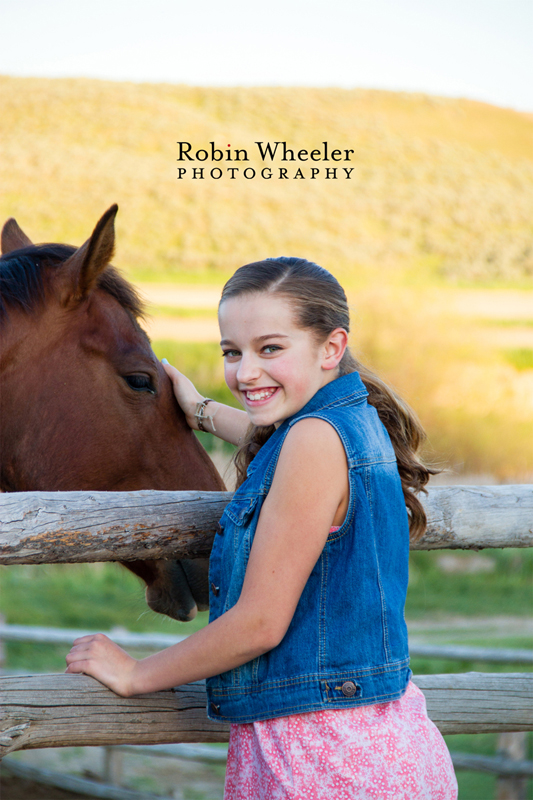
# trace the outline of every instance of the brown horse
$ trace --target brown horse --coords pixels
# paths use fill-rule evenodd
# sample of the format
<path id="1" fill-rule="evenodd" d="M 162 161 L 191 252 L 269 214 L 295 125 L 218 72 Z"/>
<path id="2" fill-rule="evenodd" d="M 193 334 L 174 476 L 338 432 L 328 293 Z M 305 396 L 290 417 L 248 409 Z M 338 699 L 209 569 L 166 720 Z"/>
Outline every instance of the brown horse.
<path id="1" fill-rule="evenodd" d="M 140 490 L 225 490 L 216 469 L 188 426 L 174 397 L 171 382 L 152 351 L 148 337 L 138 323 L 144 309 L 133 287 L 109 264 L 114 250 L 114 220 L 118 207 L 114 205 L 102 216 L 89 239 L 80 248 L 59 244 L 34 245 L 11 218 L 2 230 L 2 256 L 0 260 L 0 487 L 1 491 Z M 207 559 L 187 561 L 137 561 L 124 564 L 145 581 L 148 605 L 155 611 L 184 621 L 208 606 Z"/>

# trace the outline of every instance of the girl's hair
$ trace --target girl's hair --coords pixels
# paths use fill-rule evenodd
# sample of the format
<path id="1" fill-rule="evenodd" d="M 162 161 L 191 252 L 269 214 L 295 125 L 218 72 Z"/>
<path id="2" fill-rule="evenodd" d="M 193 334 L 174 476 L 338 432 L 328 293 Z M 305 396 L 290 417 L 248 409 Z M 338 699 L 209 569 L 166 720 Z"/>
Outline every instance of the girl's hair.
<path id="1" fill-rule="evenodd" d="M 298 326 L 314 333 L 318 342 L 323 342 L 334 329 L 342 328 L 349 332 L 350 324 L 348 303 L 344 290 L 333 275 L 313 262 L 293 257 L 278 257 L 252 263 L 240 267 L 224 286 L 220 303 L 243 294 L 268 293 L 279 295 L 289 300 L 295 312 Z M 417 453 L 426 435 L 415 414 L 403 400 L 375 374 L 359 362 L 347 348 L 339 364 L 339 376 L 357 371 L 369 393 L 368 402 L 375 407 L 381 420 L 388 432 L 395 451 L 408 516 L 411 540 L 416 541 L 424 534 L 427 524 L 425 511 L 415 492 L 424 491 L 430 475 L 439 471 L 423 464 Z M 239 487 L 245 479 L 247 468 L 261 447 L 275 431 L 275 426 L 260 427 L 251 425 L 234 457 Z"/>

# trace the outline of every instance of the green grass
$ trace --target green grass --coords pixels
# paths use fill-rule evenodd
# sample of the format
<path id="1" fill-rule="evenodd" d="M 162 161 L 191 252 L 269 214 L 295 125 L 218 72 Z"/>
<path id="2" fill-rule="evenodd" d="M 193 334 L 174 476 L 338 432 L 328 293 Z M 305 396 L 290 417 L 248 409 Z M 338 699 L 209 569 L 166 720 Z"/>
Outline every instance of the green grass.
<path id="1" fill-rule="evenodd" d="M 533 349 L 529 348 L 513 348 L 511 349 L 506 349 L 504 352 L 505 357 L 508 362 L 518 370 L 523 371 L 521 370 L 533 369 Z"/>
<path id="2" fill-rule="evenodd" d="M 447 674 L 474 672 L 504 673 L 533 672 L 533 666 L 521 663 L 494 663 L 483 660 L 481 661 L 438 658 L 429 658 L 413 657 L 410 664 L 414 675 L 424 675 Z M 490 644 L 491 647 L 497 647 L 493 640 Z M 507 640 L 504 645 L 508 646 Z M 531 648 L 531 641 L 528 646 Z"/>
<path id="3" fill-rule="evenodd" d="M 496 797 L 496 776 L 480 772 L 461 770 L 456 773 L 459 786 L 459 800 L 489 800 Z M 444 736 L 446 743 L 450 751 L 490 756 L 496 754 L 497 744 L 497 735 L 488 733 L 471 735 L 461 734 Z M 533 733 L 528 734 L 527 752 L 526 758 L 533 759 Z M 533 797 L 533 781 L 528 779 L 525 797 L 529 799 Z"/>
<path id="4" fill-rule="evenodd" d="M 118 625 L 135 632 L 159 632 L 177 635 L 184 635 L 195 631 L 207 623 L 207 612 L 200 613 L 191 623 L 179 622 L 150 611 L 145 603 L 143 582 L 120 565 L 112 563 L 96 564 L 32 565 L 0 567 L 0 610 L 10 624 L 18 624 L 106 631 Z M 12 668 L 23 668 L 54 671 L 64 669 L 64 658 L 68 650 L 66 646 L 38 645 L 27 643 L 7 643 L 7 667 Z"/>
<path id="5" fill-rule="evenodd" d="M 525 319 L 488 319 L 482 318 L 475 321 L 479 324 L 485 325 L 489 327 L 516 327 L 520 328 L 527 327 L 533 327 L 533 318 Z"/>
<path id="6" fill-rule="evenodd" d="M 414 619 L 429 616 L 445 617 L 449 615 L 483 616 L 500 615 L 530 615 L 533 607 L 533 549 L 484 550 L 484 554 L 495 562 L 494 572 L 446 574 L 439 569 L 438 563 L 442 553 L 451 552 L 468 560 L 469 554 L 460 554 L 456 551 L 415 551 L 410 554 L 410 580 L 406 606 L 406 617 Z"/>

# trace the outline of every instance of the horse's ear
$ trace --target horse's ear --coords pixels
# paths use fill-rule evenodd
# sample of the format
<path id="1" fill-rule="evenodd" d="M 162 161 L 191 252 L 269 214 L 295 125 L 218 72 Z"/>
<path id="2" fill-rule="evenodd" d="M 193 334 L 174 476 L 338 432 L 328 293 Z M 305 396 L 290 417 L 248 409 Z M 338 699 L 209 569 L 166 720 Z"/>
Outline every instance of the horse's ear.
<path id="1" fill-rule="evenodd" d="M 65 305 L 71 300 L 80 300 L 89 294 L 94 289 L 99 275 L 105 270 L 113 256 L 115 239 L 114 220 L 119 207 L 115 203 L 105 213 L 98 222 L 91 236 L 62 266 L 61 272 L 64 282 L 64 294 L 63 301 Z"/>
<path id="2" fill-rule="evenodd" d="M 9 218 L 3 227 L 1 235 L 1 252 L 3 256 L 15 250 L 29 246 L 33 244 L 19 226 L 14 218 Z"/>

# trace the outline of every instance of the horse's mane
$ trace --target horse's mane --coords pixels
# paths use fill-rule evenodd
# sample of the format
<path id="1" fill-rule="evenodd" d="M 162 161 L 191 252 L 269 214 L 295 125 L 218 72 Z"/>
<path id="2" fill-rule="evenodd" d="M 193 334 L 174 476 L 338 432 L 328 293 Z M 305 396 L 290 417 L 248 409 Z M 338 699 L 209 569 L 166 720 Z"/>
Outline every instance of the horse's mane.
<path id="1" fill-rule="evenodd" d="M 46 280 L 50 269 L 60 269 L 62 264 L 78 249 L 70 245 L 58 244 L 40 244 L 18 249 L 0 257 L 0 323 L 7 317 L 8 309 L 16 307 L 29 313 L 45 303 Z M 97 285 L 113 297 L 137 319 L 144 315 L 144 306 L 139 296 L 131 284 L 112 266 L 108 265 L 97 279 Z"/>

